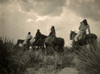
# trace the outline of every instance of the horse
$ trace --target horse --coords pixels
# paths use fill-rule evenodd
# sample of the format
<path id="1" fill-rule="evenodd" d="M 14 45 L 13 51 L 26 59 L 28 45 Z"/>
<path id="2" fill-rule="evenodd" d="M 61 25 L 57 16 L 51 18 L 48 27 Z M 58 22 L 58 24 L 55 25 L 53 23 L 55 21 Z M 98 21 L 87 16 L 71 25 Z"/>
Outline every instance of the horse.
<path id="1" fill-rule="evenodd" d="M 36 35 L 38 36 L 34 38 L 36 38 L 34 42 L 34 44 L 40 46 L 40 48 L 45 48 L 48 50 L 48 47 L 51 46 L 47 41 L 46 43 L 46 39 L 50 36 L 47 36 L 42 34 L 40 35 Z M 56 37 L 52 43 L 53 50 L 57 51 L 58 52 L 63 52 L 64 51 L 63 47 L 64 49 L 64 39 L 59 37 L 57 37 L 57 39 Z M 57 46 L 57 50 L 56 48 Z M 44 47 L 44 46 L 45 46 L 46 47 Z"/>
<path id="2" fill-rule="evenodd" d="M 19 44 L 23 44 L 24 42 L 24 40 L 22 39 L 18 39 L 16 44 L 14 48 L 16 48 Z"/>
<path id="3" fill-rule="evenodd" d="M 90 34 L 86 34 L 84 38 L 80 40 L 77 41 L 79 42 L 75 42 L 74 37 L 78 34 L 73 31 L 71 31 L 70 36 L 70 40 L 74 40 L 72 42 L 72 47 L 81 46 L 83 46 L 89 44 L 93 44 L 97 42 L 97 36 L 95 34 L 91 33 Z"/>
<path id="4" fill-rule="evenodd" d="M 29 49 L 29 48 L 32 44 L 34 42 L 34 38 L 33 37 L 30 41 L 29 39 L 29 42 L 26 42 L 26 40 L 20 39 L 18 39 L 16 45 L 15 44 L 14 48 L 18 47 L 19 44 L 22 44 L 23 47 L 27 49 Z"/>
<path id="5" fill-rule="evenodd" d="M 39 48 L 44 49 L 44 45 L 45 39 L 48 37 L 46 35 L 40 34 L 42 35 L 37 35 L 35 38 L 35 40 L 32 45 L 33 49 L 35 47 L 33 46 L 38 46 L 38 50 Z"/>
<path id="6" fill-rule="evenodd" d="M 52 40 L 46 40 L 47 39 L 49 38 L 47 38 L 46 37 L 45 41 L 45 45 L 47 49 L 51 46 L 52 46 L 55 51 L 59 53 L 63 52 L 64 51 L 63 47 L 64 49 L 64 43 L 65 45 L 64 39 L 60 37 L 55 37 L 53 41 L 52 42 L 52 43 L 51 45 L 49 41 L 50 41 Z"/>

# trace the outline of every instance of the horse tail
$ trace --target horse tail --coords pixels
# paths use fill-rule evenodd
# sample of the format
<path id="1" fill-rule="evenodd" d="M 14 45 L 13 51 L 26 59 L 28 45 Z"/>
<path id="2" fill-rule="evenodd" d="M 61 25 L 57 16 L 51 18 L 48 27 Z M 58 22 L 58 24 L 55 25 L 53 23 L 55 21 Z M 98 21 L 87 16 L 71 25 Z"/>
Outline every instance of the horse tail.
<path id="1" fill-rule="evenodd" d="M 63 38 L 62 39 L 61 46 L 64 47 L 65 42 Z"/>
<path id="2" fill-rule="evenodd" d="M 91 44 L 92 42 L 92 44 L 96 44 L 97 42 L 97 35 L 93 34 L 88 34 L 90 35 L 86 38 L 88 38 L 88 42 Z"/>
<path id="3" fill-rule="evenodd" d="M 62 49 L 63 52 L 64 50 L 64 48 L 65 42 L 63 38 Z"/>
<path id="4" fill-rule="evenodd" d="M 60 50 L 61 48 L 60 52 L 63 52 L 64 50 L 64 46 L 65 42 L 63 38 L 60 38 L 61 40 L 59 48 Z"/>

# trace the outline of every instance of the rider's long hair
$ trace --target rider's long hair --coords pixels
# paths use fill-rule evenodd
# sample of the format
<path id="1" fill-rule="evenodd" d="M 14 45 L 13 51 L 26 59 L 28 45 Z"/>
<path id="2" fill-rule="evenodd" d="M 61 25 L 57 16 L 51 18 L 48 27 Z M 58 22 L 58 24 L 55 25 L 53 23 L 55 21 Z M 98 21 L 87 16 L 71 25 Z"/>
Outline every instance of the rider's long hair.
<path id="1" fill-rule="evenodd" d="M 28 35 L 32 33 L 30 32 L 28 32 Z"/>
<path id="2" fill-rule="evenodd" d="M 88 24 L 86 18 L 85 20 L 84 18 L 83 22 L 87 27 Z"/>
<path id="3" fill-rule="evenodd" d="M 55 30 L 55 27 L 53 26 L 52 25 L 51 30 Z"/>

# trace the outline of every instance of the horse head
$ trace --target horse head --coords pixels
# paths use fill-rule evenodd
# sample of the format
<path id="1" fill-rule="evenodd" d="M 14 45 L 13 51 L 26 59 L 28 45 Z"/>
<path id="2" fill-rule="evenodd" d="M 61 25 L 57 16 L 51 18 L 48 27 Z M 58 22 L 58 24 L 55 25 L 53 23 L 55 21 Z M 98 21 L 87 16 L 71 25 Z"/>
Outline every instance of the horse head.
<path id="1" fill-rule="evenodd" d="M 74 39 L 74 37 L 75 37 L 77 33 L 74 32 L 76 31 L 71 31 L 70 34 L 70 40 Z"/>

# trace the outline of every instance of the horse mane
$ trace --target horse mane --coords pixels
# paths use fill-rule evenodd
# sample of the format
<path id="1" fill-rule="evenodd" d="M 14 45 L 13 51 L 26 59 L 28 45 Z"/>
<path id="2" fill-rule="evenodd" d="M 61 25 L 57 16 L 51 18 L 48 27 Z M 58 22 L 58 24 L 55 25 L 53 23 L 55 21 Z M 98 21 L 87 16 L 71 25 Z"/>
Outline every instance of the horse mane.
<path id="1" fill-rule="evenodd" d="M 78 34 L 74 31 L 71 31 L 70 34 L 70 40 L 72 40 L 73 35 L 76 36 Z"/>
<path id="2" fill-rule="evenodd" d="M 41 37 L 46 38 L 47 36 L 43 34 L 41 34 Z"/>

